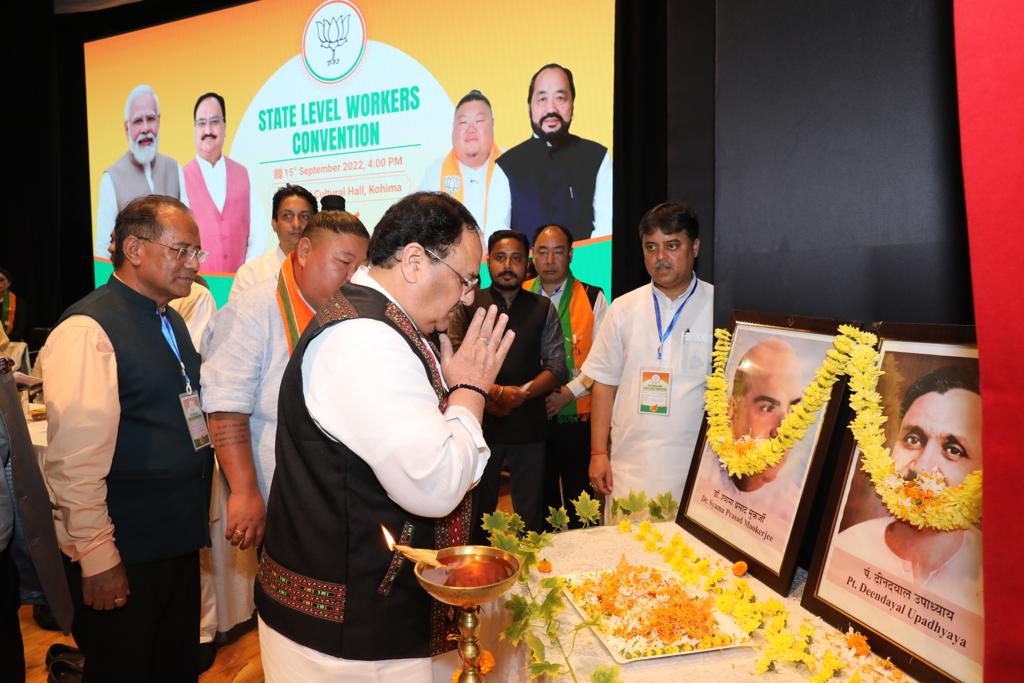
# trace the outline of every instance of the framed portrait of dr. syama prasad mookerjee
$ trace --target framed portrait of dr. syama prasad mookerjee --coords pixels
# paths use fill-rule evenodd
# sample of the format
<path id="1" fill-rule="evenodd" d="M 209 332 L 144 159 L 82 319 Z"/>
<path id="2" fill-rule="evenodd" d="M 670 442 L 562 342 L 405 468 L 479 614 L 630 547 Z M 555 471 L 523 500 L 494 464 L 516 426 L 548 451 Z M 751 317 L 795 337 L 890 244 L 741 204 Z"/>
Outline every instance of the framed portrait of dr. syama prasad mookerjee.
<path id="1" fill-rule="evenodd" d="M 832 349 L 842 321 L 741 311 L 733 312 L 731 348 L 724 369 L 715 368 L 708 387 L 719 386 L 716 409 L 714 392 L 709 392 L 709 411 L 699 435 L 676 523 L 731 560 L 745 560 L 751 574 L 781 594 L 788 593 L 818 481 L 827 451 L 845 381 L 841 372 L 832 374 L 833 385 L 823 390 L 819 381 L 828 352 Z M 777 456 L 747 456 L 753 447 L 766 448 L 779 436 L 803 434 Z M 804 427 L 794 433 L 795 419 Z"/>
<path id="2" fill-rule="evenodd" d="M 803 595 L 803 605 L 842 630 L 850 626 L 867 634 L 873 651 L 891 658 L 898 667 L 921 680 L 947 679 L 974 682 L 983 680 L 982 533 L 981 523 L 982 423 L 977 354 L 973 327 L 881 323 L 874 326 L 881 341 L 876 366 L 881 372 L 873 398 L 869 384 L 850 378 L 851 390 L 862 388 L 864 399 L 850 425 L 859 425 L 856 437 L 851 432 L 841 453 Z"/>

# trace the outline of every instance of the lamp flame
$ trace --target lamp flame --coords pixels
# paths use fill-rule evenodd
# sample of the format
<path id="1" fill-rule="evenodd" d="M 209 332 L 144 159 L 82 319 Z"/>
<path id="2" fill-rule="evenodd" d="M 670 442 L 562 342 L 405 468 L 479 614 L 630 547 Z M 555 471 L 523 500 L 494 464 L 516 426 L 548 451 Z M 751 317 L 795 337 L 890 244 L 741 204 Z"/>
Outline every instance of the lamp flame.
<path id="1" fill-rule="evenodd" d="M 392 536 L 383 524 L 381 528 L 389 550 L 393 551 L 395 548 L 395 542 Z"/>

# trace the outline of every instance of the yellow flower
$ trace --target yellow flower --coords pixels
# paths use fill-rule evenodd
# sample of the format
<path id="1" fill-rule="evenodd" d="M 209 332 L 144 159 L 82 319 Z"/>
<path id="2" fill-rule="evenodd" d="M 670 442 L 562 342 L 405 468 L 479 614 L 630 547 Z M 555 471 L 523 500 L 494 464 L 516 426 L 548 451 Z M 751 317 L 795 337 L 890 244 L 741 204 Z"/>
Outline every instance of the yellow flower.
<path id="1" fill-rule="evenodd" d="M 630 519 L 624 518 L 618 523 L 618 527 L 619 531 L 628 534 L 632 533 L 632 525 Z"/>

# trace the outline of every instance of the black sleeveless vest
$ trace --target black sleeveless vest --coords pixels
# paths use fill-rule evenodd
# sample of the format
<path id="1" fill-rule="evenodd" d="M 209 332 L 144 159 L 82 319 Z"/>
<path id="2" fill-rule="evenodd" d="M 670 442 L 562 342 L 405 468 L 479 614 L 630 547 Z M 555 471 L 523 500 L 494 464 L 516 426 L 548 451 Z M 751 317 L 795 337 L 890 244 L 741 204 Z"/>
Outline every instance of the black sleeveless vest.
<path id="1" fill-rule="evenodd" d="M 447 399 L 441 378 L 425 344 L 405 314 L 382 294 L 364 286 L 348 284 L 332 297 L 309 324 L 296 347 L 283 376 L 280 391 L 275 473 L 268 501 L 266 533 L 255 590 L 255 602 L 263 621 L 291 640 L 332 656 L 356 660 L 374 660 L 429 657 L 452 648 L 445 638 L 451 628 L 448 607 L 432 600 L 416 581 L 410 562 L 385 547 L 380 526 L 384 524 L 400 543 L 423 548 L 440 548 L 467 543 L 471 524 L 469 496 L 445 519 L 429 519 L 408 513 L 389 498 L 368 465 L 344 445 L 323 435 L 306 409 L 302 383 L 302 359 L 311 341 L 329 327 L 357 317 L 383 321 L 404 339 L 422 363 L 443 409 Z M 349 391 L 363 391 L 364 387 L 351 386 Z"/>
<path id="2" fill-rule="evenodd" d="M 556 146 L 550 147 L 538 138 L 531 138 L 508 150 L 496 160 L 508 178 L 511 196 L 511 227 L 526 234 L 532 246 L 538 229 L 551 224 L 559 224 L 569 229 L 575 240 L 589 239 L 594 229 L 593 207 L 597 173 L 607 151 L 605 147 L 595 142 L 571 134 Z"/>
<path id="3" fill-rule="evenodd" d="M 120 411 L 117 440 L 110 472 L 106 479 L 108 511 L 114 525 L 117 548 L 125 564 L 179 557 L 209 544 L 208 517 L 212 471 L 212 448 L 194 449 L 178 396 L 186 390 L 179 364 L 162 333 L 159 314 L 154 302 L 112 276 L 108 282 L 68 308 L 59 321 L 75 315 L 84 315 L 95 319 L 110 339 L 116 357 Z M 181 315 L 168 306 L 165 313 L 170 323 L 194 392 L 200 388 L 200 360 Z"/>
<path id="4" fill-rule="evenodd" d="M 521 386 L 535 378 L 541 370 L 541 339 L 551 304 L 549 300 L 539 295 L 522 289 L 518 291 L 512 305 L 506 310 L 504 298 L 491 288 L 480 291 L 467 313 L 470 320 L 478 307 L 486 309 L 494 303 L 500 312 L 508 313 L 509 319 L 507 329 L 515 331 L 515 339 L 495 381 L 499 385 Z M 505 445 L 544 442 L 547 436 L 548 424 L 543 395 L 526 401 L 507 416 L 497 416 L 485 413 L 483 427 L 486 440 L 490 443 Z"/>

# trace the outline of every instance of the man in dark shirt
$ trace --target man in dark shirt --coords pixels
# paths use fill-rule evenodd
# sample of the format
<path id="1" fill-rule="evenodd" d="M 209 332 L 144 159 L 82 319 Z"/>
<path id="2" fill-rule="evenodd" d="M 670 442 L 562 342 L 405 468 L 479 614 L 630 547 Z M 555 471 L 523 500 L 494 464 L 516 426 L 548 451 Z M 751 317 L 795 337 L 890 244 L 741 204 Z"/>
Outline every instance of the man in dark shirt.
<path id="1" fill-rule="evenodd" d="M 545 515 L 542 494 L 547 426 L 544 398 L 555 388 L 568 380 L 561 328 L 556 311 L 548 299 L 522 289 L 529 250 L 526 235 L 513 230 L 504 230 L 493 233 L 488 242 L 488 266 L 492 281 L 491 286 L 481 292 L 468 312 L 471 318 L 476 308 L 486 308 L 493 304 L 509 316 L 508 328 L 515 331 L 516 339 L 489 393 L 483 430 L 492 454 L 474 496 L 474 542 L 484 543 L 487 536 L 480 527 L 481 515 L 495 511 L 503 462 L 510 470 L 513 507 L 523 519 L 528 530 L 541 531 Z"/>
<path id="2" fill-rule="evenodd" d="M 567 227 L 576 240 L 611 234 L 612 168 L 607 148 L 597 143 L 569 133 L 576 93 L 572 72 L 559 64 L 547 64 L 531 78 L 528 99 L 533 137 L 510 149 L 496 161 L 508 178 L 511 197 L 511 225 L 524 232 L 532 245 L 538 229 L 556 223 Z"/>

